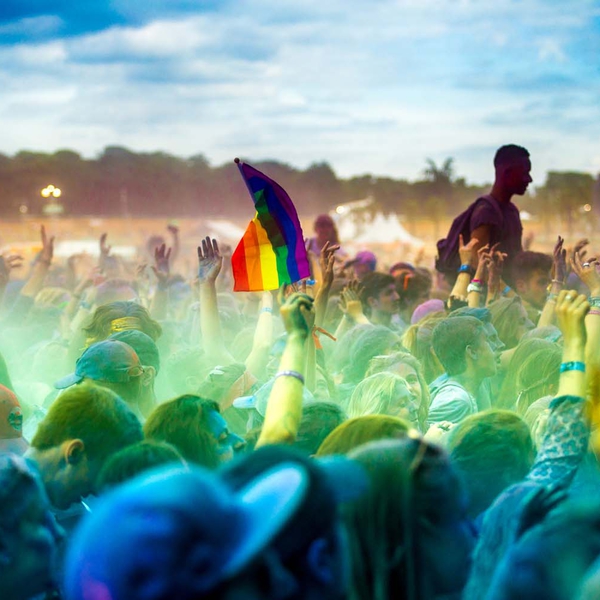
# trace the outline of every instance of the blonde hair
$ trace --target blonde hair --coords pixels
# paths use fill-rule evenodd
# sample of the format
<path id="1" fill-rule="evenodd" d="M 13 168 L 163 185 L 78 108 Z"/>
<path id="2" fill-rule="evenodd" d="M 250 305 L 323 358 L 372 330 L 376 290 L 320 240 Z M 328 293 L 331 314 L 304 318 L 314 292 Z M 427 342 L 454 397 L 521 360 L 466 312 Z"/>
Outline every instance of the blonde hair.
<path id="1" fill-rule="evenodd" d="M 390 405 L 397 395 L 398 386 L 409 387 L 405 379 L 396 374 L 388 372 L 382 372 L 370 376 L 366 378 L 357 385 L 350 399 L 347 412 L 349 418 L 354 418 L 366 415 L 382 415 L 389 414 Z"/>

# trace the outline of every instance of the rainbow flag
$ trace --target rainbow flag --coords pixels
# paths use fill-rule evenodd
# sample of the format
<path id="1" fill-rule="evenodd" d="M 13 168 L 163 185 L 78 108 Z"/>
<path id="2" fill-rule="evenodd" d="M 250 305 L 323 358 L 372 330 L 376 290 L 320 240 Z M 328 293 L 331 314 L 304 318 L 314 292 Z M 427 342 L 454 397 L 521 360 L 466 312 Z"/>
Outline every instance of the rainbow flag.
<path id="1" fill-rule="evenodd" d="M 283 284 L 294 283 L 310 276 L 310 269 L 301 226 L 296 210 L 289 196 L 281 186 L 256 169 L 235 159 L 252 197 L 256 210 L 256 214 L 234 252 L 232 256 L 232 267 L 234 279 L 234 291 L 260 291 L 277 289 Z"/>

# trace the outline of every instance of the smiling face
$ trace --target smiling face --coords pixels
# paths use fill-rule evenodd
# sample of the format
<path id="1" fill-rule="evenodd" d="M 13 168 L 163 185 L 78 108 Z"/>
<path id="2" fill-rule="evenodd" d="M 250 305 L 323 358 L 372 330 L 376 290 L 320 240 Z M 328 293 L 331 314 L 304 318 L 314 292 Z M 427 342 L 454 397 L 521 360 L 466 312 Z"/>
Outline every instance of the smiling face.
<path id="1" fill-rule="evenodd" d="M 419 403 L 417 397 L 413 392 L 410 387 L 403 382 L 399 382 L 395 387 L 389 402 L 386 414 L 404 419 L 410 422 L 414 427 L 418 428 L 418 413 Z"/>
<path id="2" fill-rule="evenodd" d="M 404 378 L 407 383 L 410 390 L 418 404 L 420 407 L 423 397 L 423 391 L 416 370 L 408 364 L 404 363 L 395 364 L 393 371 L 394 372 Z"/>

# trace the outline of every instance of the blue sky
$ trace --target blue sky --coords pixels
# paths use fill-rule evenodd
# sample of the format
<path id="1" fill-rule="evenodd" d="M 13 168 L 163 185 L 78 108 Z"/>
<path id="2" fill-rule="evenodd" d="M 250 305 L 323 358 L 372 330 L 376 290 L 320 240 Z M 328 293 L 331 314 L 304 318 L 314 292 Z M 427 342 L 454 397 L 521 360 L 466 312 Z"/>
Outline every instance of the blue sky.
<path id="1" fill-rule="evenodd" d="M 52 151 L 69 147 L 91 157 L 108 145 L 123 145 L 138 151 L 162 150 L 185 157 L 203 152 L 214 165 L 239 155 L 254 159 L 276 159 L 304 168 L 313 162 L 328 161 L 340 176 L 367 173 L 412 178 L 419 176 L 428 157 L 438 161 L 455 156 L 457 173 L 474 182 L 490 181 L 492 153 L 500 144 L 512 142 L 527 146 L 532 155 L 535 178 L 540 184 L 547 169 L 600 172 L 600 0 L 522 0 L 226 0 L 216 1 L 140 0 L 84 1 L 3 0 L 0 10 L 0 152 L 11 154 L 21 149 Z"/>

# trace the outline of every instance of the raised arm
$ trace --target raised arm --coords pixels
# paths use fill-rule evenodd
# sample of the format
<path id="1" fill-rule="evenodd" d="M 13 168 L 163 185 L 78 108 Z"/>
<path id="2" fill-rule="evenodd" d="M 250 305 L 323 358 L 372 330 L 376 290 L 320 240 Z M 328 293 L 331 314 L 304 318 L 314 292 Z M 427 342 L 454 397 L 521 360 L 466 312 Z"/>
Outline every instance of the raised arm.
<path id="1" fill-rule="evenodd" d="M 262 430 L 256 446 L 280 443 L 293 443 L 296 438 L 302 414 L 302 399 L 305 373 L 306 351 L 306 342 L 314 324 L 314 310 L 312 298 L 304 294 L 292 294 L 281 308 L 280 312 L 288 335 L 273 387 L 270 394 Z"/>
<path id="2" fill-rule="evenodd" d="M 154 292 L 150 306 L 150 313 L 153 318 L 159 320 L 166 319 L 168 308 L 168 285 L 170 274 L 170 260 L 172 249 L 167 249 L 165 243 L 155 249 L 154 254 L 155 264 L 152 268 L 157 280 L 157 286 Z"/>
<path id="3" fill-rule="evenodd" d="M 54 237 L 48 238 L 44 225 L 40 229 L 40 233 L 42 245 L 42 249 L 35 264 L 31 275 L 29 279 L 22 289 L 19 295 L 34 298 L 43 287 L 46 277 L 52 262 L 54 249 Z"/>
<path id="4" fill-rule="evenodd" d="M 538 322 L 537 326 L 542 327 L 554 324 L 555 320 L 555 309 L 556 299 L 560 291 L 562 290 L 567 273 L 566 260 L 566 251 L 563 247 L 564 239 L 559 236 L 553 252 L 552 280 L 549 294 L 546 301 Z"/>
<path id="5" fill-rule="evenodd" d="M 339 341 L 345 333 L 357 324 L 371 324 L 363 311 L 362 304 L 359 297 L 360 284 L 356 279 L 348 283 L 342 291 L 340 295 L 340 308 L 344 315 L 335 332 L 335 336 Z"/>
<path id="6" fill-rule="evenodd" d="M 273 342 L 273 297 L 271 292 L 266 291 L 262 293 L 259 312 L 254 336 L 252 349 L 245 362 L 248 371 L 258 378 L 263 376 L 269 357 L 269 352 Z"/>
<path id="7" fill-rule="evenodd" d="M 585 354 L 586 340 L 585 317 L 589 310 L 589 304 L 586 297 L 574 291 L 561 291 L 556 302 L 556 312 L 558 325 L 563 334 L 564 344 L 558 392 L 551 405 L 552 409 L 536 460 L 527 478 L 545 485 L 561 482 L 566 485 L 572 478 L 588 447 L 589 435 L 589 425 L 585 416 L 586 402 L 585 397 L 586 391 Z"/>
<path id="8" fill-rule="evenodd" d="M 23 259 L 20 255 L 9 255 L 5 257 L 0 254 L 0 302 L 2 301 L 8 283 L 12 269 L 21 267 Z"/>
<path id="9" fill-rule="evenodd" d="M 487 280 L 489 266 L 491 259 L 491 255 L 489 252 L 489 246 L 486 245 L 479 248 L 477 252 L 478 258 L 476 271 L 470 286 L 468 286 L 467 302 L 469 307 L 474 308 L 480 307 L 484 298 L 484 287 Z"/>
<path id="10" fill-rule="evenodd" d="M 479 240 L 473 236 L 467 244 L 464 243 L 463 236 L 459 234 L 459 252 L 461 267 L 455 283 L 448 300 L 448 308 L 452 309 L 452 304 L 453 300 L 457 300 L 463 302 L 467 301 L 468 292 L 468 288 L 471 281 L 471 274 L 477 265 L 477 253 L 475 249 L 478 246 Z M 470 270 L 462 270 L 467 268 Z"/>
<path id="11" fill-rule="evenodd" d="M 339 245 L 331 245 L 327 241 L 321 251 L 319 259 L 320 271 L 320 279 L 315 298 L 315 324 L 322 327 L 326 314 L 329 296 L 334 279 L 335 253 L 339 248 Z"/>
<path id="12" fill-rule="evenodd" d="M 587 396 L 593 401 L 594 421 L 597 426 L 600 421 L 600 415 L 597 405 L 600 400 L 600 275 L 598 271 L 598 261 L 595 257 L 585 261 L 577 251 L 571 262 L 573 270 L 590 291 L 590 301 L 591 309 L 588 313 L 585 320 L 587 339 L 585 357 L 587 372 Z"/>
<path id="13" fill-rule="evenodd" d="M 197 249 L 199 262 L 198 273 L 200 308 L 200 322 L 203 346 L 206 354 L 212 358 L 214 363 L 224 365 L 234 363 L 234 359 L 225 347 L 218 309 L 216 286 L 216 281 L 222 267 L 223 260 L 216 240 L 206 237 Z"/>

